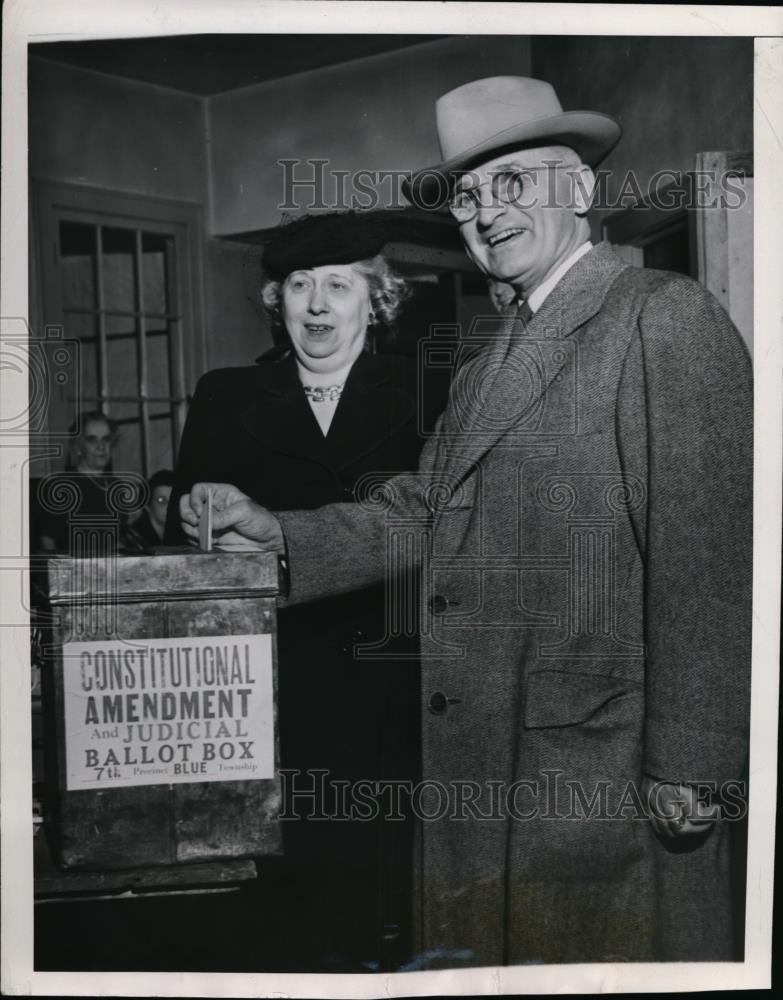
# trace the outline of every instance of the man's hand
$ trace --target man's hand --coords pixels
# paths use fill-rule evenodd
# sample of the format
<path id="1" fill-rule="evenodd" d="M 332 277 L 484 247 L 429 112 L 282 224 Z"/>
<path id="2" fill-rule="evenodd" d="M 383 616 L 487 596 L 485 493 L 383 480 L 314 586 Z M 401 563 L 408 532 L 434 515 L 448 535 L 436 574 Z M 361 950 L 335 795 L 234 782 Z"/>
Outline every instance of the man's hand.
<path id="1" fill-rule="evenodd" d="M 207 500 L 208 492 L 212 497 L 212 526 L 215 547 L 227 551 L 243 551 L 252 550 L 271 551 L 283 555 L 285 547 L 282 529 L 278 521 L 267 509 L 256 503 L 235 487 L 228 484 L 196 483 L 188 494 L 183 494 L 180 500 L 180 514 L 183 530 L 193 541 L 198 541 L 198 522 Z"/>
<path id="2" fill-rule="evenodd" d="M 717 806 L 707 804 L 699 799 L 696 789 L 688 785 L 659 781 L 644 774 L 642 781 L 642 793 L 653 828 L 659 835 L 668 839 L 672 839 L 704 833 L 714 823 L 717 816 Z"/>

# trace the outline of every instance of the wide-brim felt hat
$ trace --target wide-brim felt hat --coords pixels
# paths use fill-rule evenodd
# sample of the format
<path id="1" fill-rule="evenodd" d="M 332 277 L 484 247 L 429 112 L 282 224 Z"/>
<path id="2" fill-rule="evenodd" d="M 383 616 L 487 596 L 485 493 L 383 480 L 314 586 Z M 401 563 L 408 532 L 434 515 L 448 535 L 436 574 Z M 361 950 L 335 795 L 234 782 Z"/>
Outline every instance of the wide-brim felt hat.
<path id="1" fill-rule="evenodd" d="M 387 227 L 369 212 L 345 211 L 303 215 L 279 227 L 263 250 L 262 263 L 265 274 L 272 279 L 280 282 L 293 271 L 334 264 L 348 264 L 374 257 L 382 251 L 390 236 Z"/>
<path id="2" fill-rule="evenodd" d="M 458 175 L 509 150 L 561 144 L 571 148 L 591 167 L 597 166 L 619 141 L 622 131 L 618 122 L 607 114 L 589 111 L 564 111 L 552 86 L 544 81 L 526 77 L 498 76 L 470 82 L 443 95 L 436 103 L 436 119 L 442 162 L 415 172 L 403 182 L 402 189 L 407 199 L 420 208 L 431 209 L 441 207 L 447 199 Z"/>

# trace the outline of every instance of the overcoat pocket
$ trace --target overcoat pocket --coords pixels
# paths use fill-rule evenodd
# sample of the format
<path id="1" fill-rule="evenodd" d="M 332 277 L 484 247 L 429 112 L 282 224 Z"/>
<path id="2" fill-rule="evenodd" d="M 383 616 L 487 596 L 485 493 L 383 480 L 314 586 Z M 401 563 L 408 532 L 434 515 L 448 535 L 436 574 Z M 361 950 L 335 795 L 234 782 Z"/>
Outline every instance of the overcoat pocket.
<path id="1" fill-rule="evenodd" d="M 524 727 L 531 729 L 572 726 L 584 723 L 610 703 L 629 696 L 642 696 L 642 685 L 630 679 L 612 675 L 590 674 L 558 670 L 539 670 L 530 674 L 525 685 L 524 714 Z"/>

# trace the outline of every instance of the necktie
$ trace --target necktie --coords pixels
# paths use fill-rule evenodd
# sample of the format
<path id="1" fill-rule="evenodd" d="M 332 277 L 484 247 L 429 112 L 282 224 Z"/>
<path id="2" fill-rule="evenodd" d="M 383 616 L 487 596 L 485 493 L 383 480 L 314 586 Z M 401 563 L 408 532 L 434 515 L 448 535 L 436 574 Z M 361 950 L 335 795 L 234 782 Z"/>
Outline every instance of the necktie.
<path id="1" fill-rule="evenodd" d="M 527 300 L 523 300 L 518 306 L 516 315 L 518 319 L 520 319 L 525 326 L 530 322 L 534 314 Z"/>

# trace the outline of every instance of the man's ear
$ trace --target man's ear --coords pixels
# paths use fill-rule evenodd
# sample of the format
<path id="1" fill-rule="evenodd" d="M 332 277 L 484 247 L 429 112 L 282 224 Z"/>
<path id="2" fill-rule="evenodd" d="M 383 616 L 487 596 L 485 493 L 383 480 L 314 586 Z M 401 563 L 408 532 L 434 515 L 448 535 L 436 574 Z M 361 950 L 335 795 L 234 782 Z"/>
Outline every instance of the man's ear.
<path id="1" fill-rule="evenodd" d="M 590 209 L 596 188 L 596 178 L 592 169 L 585 164 L 581 164 L 577 167 L 569 168 L 568 173 L 570 179 L 574 211 L 579 216 L 585 216 Z"/>

